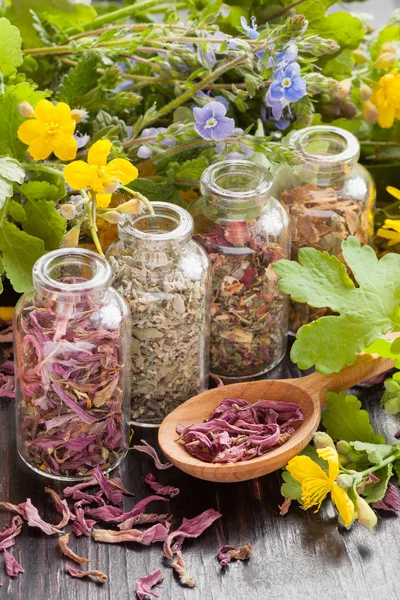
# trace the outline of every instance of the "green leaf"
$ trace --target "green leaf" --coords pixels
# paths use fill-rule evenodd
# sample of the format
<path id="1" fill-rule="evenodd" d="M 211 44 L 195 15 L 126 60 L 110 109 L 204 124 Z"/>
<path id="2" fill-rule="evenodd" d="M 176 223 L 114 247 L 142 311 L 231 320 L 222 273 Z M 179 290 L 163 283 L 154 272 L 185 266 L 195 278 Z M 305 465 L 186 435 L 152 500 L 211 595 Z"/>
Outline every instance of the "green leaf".
<path id="1" fill-rule="evenodd" d="M 16 68 L 22 64 L 23 60 L 21 49 L 22 39 L 19 31 L 16 27 L 12 25 L 8 19 L 2 17 L 0 20 L 0 71 L 6 76 L 14 75 Z"/>
<path id="2" fill-rule="evenodd" d="M 344 391 L 337 394 L 333 392 L 327 392 L 327 403 L 326 408 L 322 414 L 322 422 L 328 434 L 335 440 L 344 440 L 348 442 L 365 442 L 375 444 L 386 444 L 384 439 L 380 434 L 375 434 L 370 422 L 368 412 L 361 409 L 361 403 L 356 396 L 350 395 L 346 395 Z"/>
<path id="3" fill-rule="evenodd" d="M 2 251 L 5 269 L 8 278 L 17 292 L 24 292 L 32 286 L 32 268 L 37 259 L 45 253 L 45 249 L 43 241 L 20 230 L 12 223 L 5 221 L 0 228 L 0 250 Z"/>
<path id="4" fill-rule="evenodd" d="M 182 205 L 182 201 L 179 195 L 178 190 L 170 180 L 165 180 L 158 182 L 146 179 L 138 178 L 130 184 L 128 187 L 141 193 L 147 197 L 151 201 L 159 201 L 161 197 L 164 202 L 169 202 L 175 204 Z"/>
<path id="5" fill-rule="evenodd" d="M 20 223 L 21 223 L 26 220 L 27 216 L 25 211 L 21 204 L 15 200 L 10 200 L 10 201 L 8 205 L 8 209 L 11 216 L 14 220 Z"/>
<path id="6" fill-rule="evenodd" d="M 24 207 L 28 219 L 23 222 L 22 226 L 25 232 L 40 238 L 44 241 L 45 247 L 47 251 L 58 249 L 66 228 L 66 219 L 59 214 L 53 203 L 43 199 L 39 200 L 28 199 Z"/>
<path id="7" fill-rule="evenodd" d="M 0 259 L 0 295 L 3 291 L 3 286 L 2 275 L 4 272 L 4 262 L 1 256 Z"/>
<path id="8" fill-rule="evenodd" d="M 400 484 L 400 460 L 393 462 L 393 467 L 396 475 L 398 479 L 398 483 Z"/>
<path id="9" fill-rule="evenodd" d="M 25 173 L 18 162 L 6 156 L 7 157 L 0 157 L 0 208 L 2 208 L 7 198 L 12 197 L 14 192 L 13 186 L 13 182 L 20 183 L 24 182 Z"/>
<path id="10" fill-rule="evenodd" d="M 30 181 L 24 184 L 20 188 L 20 190 L 25 197 L 29 200 L 43 200 L 50 201 L 56 203 L 65 196 L 65 189 L 63 189 L 45 181 Z"/>
<path id="11" fill-rule="evenodd" d="M 400 368 L 400 355 L 392 353 L 392 342 L 383 338 L 378 338 L 369 346 L 363 351 L 368 354 L 377 354 L 384 358 L 391 358 L 395 363 L 396 368 Z"/>
<path id="12" fill-rule="evenodd" d="M 393 473 L 393 466 L 391 462 L 375 472 L 374 475 L 379 478 L 380 481 L 366 485 L 362 493 L 362 495 L 368 503 L 377 502 L 382 499 L 385 495 L 388 485 Z"/>
<path id="13" fill-rule="evenodd" d="M 342 49 L 346 48 L 353 49 L 357 48 L 361 41 L 364 39 L 365 31 L 361 21 L 357 17 L 353 16 L 346 12 L 338 12 L 329 15 L 320 22 L 317 33 L 323 37 L 335 40 L 340 45 Z"/>
<path id="14" fill-rule="evenodd" d="M 369 461 L 374 464 L 380 464 L 384 459 L 393 454 L 394 450 L 393 446 L 384 444 L 374 444 L 358 441 L 352 443 L 355 450 L 367 453 Z"/>
<path id="15" fill-rule="evenodd" d="M 74 68 L 70 69 L 64 78 L 59 89 L 58 99 L 73 106 L 77 105 L 80 98 L 97 86 L 98 78 L 97 72 L 98 62 L 98 56 L 93 52 L 88 51 L 84 53 L 82 57 Z"/>
<path id="16" fill-rule="evenodd" d="M 199 181 L 202 173 L 206 169 L 209 164 L 209 162 L 205 156 L 199 156 L 197 158 L 183 162 L 175 173 L 175 178 L 179 180 L 190 180 Z"/>
<path id="17" fill-rule="evenodd" d="M 379 34 L 372 44 L 370 49 L 371 57 L 374 61 L 376 59 L 379 53 L 381 46 L 385 43 L 400 40 L 400 25 L 392 24 L 394 25 L 389 25 L 381 30 Z"/>
<path id="18" fill-rule="evenodd" d="M 387 254 L 379 260 L 371 246 L 361 247 L 356 237 L 350 236 L 342 244 L 342 252 L 345 260 L 358 284 L 357 288 L 347 274 L 345 267 L 334 257 L 312 248 L 302 248 L 299 252 L 299 262 L 284 260 L 274 263 L 274 270 L 280 277 L 279 286 L 282 291 L 291 295 L 292 299 L 299 302 L 307 302 L 310 306 L 319 308 L 328 307 L 340 315 L 323 317 L 300 328 L 291 352 L 291 359 L 302 369 L 307 369 L 315 365 L 318 372 L 325 374 L 339 371 L 346 365 L 351 365 L 358 353 L 387 331 L 400 329 L 399 299 L 400 291 L 400 254 Z"/>
<path id="19" fill-rule="evenodd" d="M 35 106 L 38 101 L 46 96 L 43 92 L 35 91 L 33 87 L 27 83 L 19 83 L 15 86 L 7 86 L 4 94 L 0 96 L 0 155 L 10 155 L 15 158 L 24 158 L 28 147 L 18 139 L 17 132 L 18 128 L 25 119 L 18 113 L 18 104 L 24 100 Z"/>
<path id="20" fill-rule="evenodd" d="M 352 50 L 345 48 L 333 57 L 329 56 L 322 57 L 319 62 L 322 68 L 322 73 L 327 77 L 333 77 L 339 80 L 341 80 L 351 76 L 354 68 L 354 62 L 352 59 Z"/>

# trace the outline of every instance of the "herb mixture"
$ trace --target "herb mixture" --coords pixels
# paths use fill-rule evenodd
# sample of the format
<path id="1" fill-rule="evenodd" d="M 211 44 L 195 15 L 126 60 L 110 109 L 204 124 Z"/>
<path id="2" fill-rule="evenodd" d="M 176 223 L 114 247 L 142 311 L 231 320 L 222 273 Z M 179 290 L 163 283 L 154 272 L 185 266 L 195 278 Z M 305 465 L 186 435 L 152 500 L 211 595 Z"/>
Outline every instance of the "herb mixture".
<path id="1" fill-rule="evenodd" d="M 132 367 L 132 408 L 131 417 L 133 421 L 159 426 L 166 415 L 187 399 L 200 393 L 206 389 L 208 380 L 209 298 L 209 271 L 200 256 L 182 254 L 179 260 L 172 260 L 168 253 L 154 251 L 151 255 L 151 262 L 139 262 L 133 257 L 118 253 L 108 256 L 115 276 L 113 285 L 126 299 L 132 315 L 132 336 L 131 345 Z"/>
<path id="2" fill-rule="evenodd" d="M 280 293 L 277 283 L 277 277 L 273 271 L 272 264 L 286 255 L 278 244 L 267 242 L 259 233 L 257 221 L 251 223 L 245 222 L 233 222 L 225 227 L 215 224 L 212 232 L 198 234 L 196 238 L 208 252 L 212 267 L 213 283 L 211 318 L 211 371 L 219 376 L 237 378 L 261 374 L 276 364 L 281 358 L 285 348 L 286 298 Z"/>
<path id="3" fill-rule="evenodd" d="M 53 475 L 73 477 L 82 477 L 88 475 L 94 467 L 111 468 L 127 451 L 124 417 L 124 390 L 123 341 L 119 327 L 121 317 L 119 313 L 115 323 L 103 318 L 103 302 L 83 294 L 75 300 L 60 303 L 54 295 L 43 302 L 27 299 L 19 310 L 16 329 L 18 376 L 21 396 L 18 403 L 19 419 L 20 452 L 25 460 L 35 468 Z M 117 307 L 107 306 L 109 311 Z"/>
<path id="4" fill-rule="evenodd" d="M 292 242 L 292 260 L 298 260 L 298 254 L 301 247 L 312 247 L 335 256 L 342 260 L 341 243 L 350 235 L 355 236 L 363 246 L 368 243 L 370 226 L 369 220 L 370 212 L 366 209 L 365 198 L 361 201 L 358 197 L 361 192 L 365 197 L 364 184 L 358 193 L 356 187 L 350 189 L 356 198 L 345 194 L 340 188 L 331 187 L 327 188 L 322 188 L 310 183 L 303 185 L 295 186 L 280 195 L 280 201 L 288 210 L 291 216 L 293 229 Z M 291 301 L 289 315 L 291 330 L 295 332 L 304 324 L 330 313 L 329 308 L 313 308 L 303 303 Z"/>
<path id="5" fill-rule="evenodd" d="M 214 463 L 232 463 L 249 460 L 262 455 L 286 442 L 293 434 L 295 430 L 292 425 L 303 421 L 303 414 L 299 404 L 284 402 L 260 400 L 254 403 L 249 403 L 245 400 L 232 398 L 227 398 L 217 407 L 212 415 L 205 422 L 185 427 L 178 425 L 176 430 L 187 451 L 194 456 L 205 462 Z"/>

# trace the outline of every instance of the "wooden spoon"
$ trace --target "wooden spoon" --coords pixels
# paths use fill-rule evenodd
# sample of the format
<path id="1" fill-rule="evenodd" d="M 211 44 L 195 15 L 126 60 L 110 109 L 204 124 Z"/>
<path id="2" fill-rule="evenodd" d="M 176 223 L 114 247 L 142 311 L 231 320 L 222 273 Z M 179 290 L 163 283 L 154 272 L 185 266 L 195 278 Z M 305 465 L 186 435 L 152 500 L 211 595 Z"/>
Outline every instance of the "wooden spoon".
<path id="1" fill-rule="evenodd" d="M 248 480 L 262 476 L 283 467 L 309 443 L 320 422 L 321 411 L 326 401 L 326 392 L 345 390 L 372 377 L 379 375 L 394 367 L 393 361 L 372 355 L 363 354 L 358 356 L 354 364 L 338 373 L 327 376 L 315 373 L 302 378 L 281 380 L 263 380 L 251 382 L 232 384 L 207 391 L 190 399 L 178 407 L 166 417 L 160 427 L 158 438 L 161 449 L 168 459 L 181 470 L 195 477 L 209 481 L 224 482 L 235 482 Z M 259 457 L 244 462 L 221 464 L 206 463 L 194 457 L 187 452 L 182 443 L 177 441 L 176 425 L 180 424 L 186 426 L 202 423 L 225 398 L 240 398 L 252 403 L 262 399 L 298 403 L 302 408 L 304 419 L 290 439 L 281 446 Z"/>

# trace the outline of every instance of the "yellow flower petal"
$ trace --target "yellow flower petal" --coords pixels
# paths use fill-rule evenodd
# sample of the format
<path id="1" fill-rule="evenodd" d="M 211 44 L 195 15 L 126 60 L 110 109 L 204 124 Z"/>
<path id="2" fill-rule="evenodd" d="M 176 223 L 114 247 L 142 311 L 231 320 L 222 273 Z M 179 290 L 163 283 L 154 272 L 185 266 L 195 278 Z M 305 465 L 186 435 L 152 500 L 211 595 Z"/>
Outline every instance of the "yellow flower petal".
<path id="1" fill-rule="evenodd" d="M 55 121 L 55 106 L 49 101 L 45 99 L 41 99 L 36 105 L 34 109 L 36 119 L 43 123 L 52 122 L 50 121 Z"/>
<path id="2" fill-rule="evenodd" d="M 317 452 L 320 457 L 328 462 L 329 472 L 329 480 L 333 483 L 336 479 L 339 473 L 339 468 L 338 455 L 335 449 L 330 447 L 324 447 L 326 448 L 317 449 Z"/>
<path id="3" fill-rule="evenodd" d="M 387 186 L 386 189 L 387 192 L 397 199 L 400 200 L 400 190 L 396 188 L 391 186 Z M 400 224 L 400 221 L 399 222 Z"/>
<path id="4" fill-rule="evenodd" d="M 73 160 L 76 156 L 77 150 L 77 143 L 74 137 L 65 135 L 56 135 L 53 140 L 53 151 L 57 158 L 64 161 L 69 161 Z"/>
<path id="5" fill-rule="evenodd" d="M 378 123 L 381 128 L 389 128 L 393 125 L 395 117 L 395 109 L 393 106 L 389 107 L 382 107 L 378 106 Z"/>
<path id="6" fill-rule="evenodd" d="M 98 166 L 105 166 L 107 162 L 107 158 L 110 152 L 112 145 L 110 141 L 106 139 L 100 140 L 94 143 L 89 150 L 88 155 L 88 164 Z"/>
<path id="7" fill-rule="evenodd" d="M 349 527 L 353 520 L 355 511 L 353 503 L 345 490 L 340 488 L 335 482 L 332 487 L 331 496 L 332 500 L 336 507 L 343 522 L 346 527 Z"/>
<path id="8" fill-rule="evenodd" d="M 76 125 L 76 121 L 72 119 L 71 114 L 71 109 L 66 103 L 60 102 L 54 107 L 54 121 L 60 124 L 63 128 L 65 134 L 69 135 L 73 135 Z"/>
<path id="9" fill-rule="evenodd" d="M 48 142 L 47 138 L 43 136 L 39 136 L 32 140 L 29 146 L 28 151 L 31 156 L 34 160 L 43 160 L 47 158 L 51 154 L 52 150 L 52 146 Z"/>
<path id="10" fill-rule="evenodd" d="M 96 197 L 96 202 L 97 206 L 103 208 L 107 208 L 111 202 L 112 194 L 97 194 Z"/>
<path id="11" fill-rule="evenodd" d="M 90 187 L 93 179 L 93 171 L 89 165 L 83 161 L 75 161 L 67 165 L 64 169 L 64 177 L 67 184 L 73 189 L 80 190 L 86 187 Z"/>
<path id="12" fill-rule="evenodd" d="M 331 490 L 331 486 L 330 482 L 323 480 L 319 478 L 310 478 L 303 481 L 302 486 L 302 498 L 304 505 L 305 509 L 309 509 L 313 506 L 317 506 L 315 513 L 319 510 L 322 502 L 326 497 Z"/>
<path id="13" fill-rule="evenodd" d="M 392 229 L 399 233 L 400 233 L 400 220 L 388 219 L 386 219 L 383 226 L 384 229 Z"/>
<path id="14" fill-rule="evenodd" d="M 17 133 L 20 140 L 24 143 L 28 145 L 37 137 L 41 136 L 44 132 L 44 128 L 42 124 L 36 119 L 31 119 L 33 120 L 28 120 L 22 123 L 19 128 Z"/>
<path id="15" fill-rule="evenodd" d="M 289 461 L 286 468 L 293 478 L 294 478 L 301 483 L 307 479 L 320 479 L 326 482 L 329 482 L 328 476 L 319 465 L 310 458 L 306 456 L 297 456 Z"/>
<path id="16" fill-rule="evenodd" d="M 120 158 L 116 159 L 112 160 L 107 164 L 106 169 L 107 175 L 121 183 L 121 184 L 126 185 L 138 177 L 138 169 L 127 160 Z"/>

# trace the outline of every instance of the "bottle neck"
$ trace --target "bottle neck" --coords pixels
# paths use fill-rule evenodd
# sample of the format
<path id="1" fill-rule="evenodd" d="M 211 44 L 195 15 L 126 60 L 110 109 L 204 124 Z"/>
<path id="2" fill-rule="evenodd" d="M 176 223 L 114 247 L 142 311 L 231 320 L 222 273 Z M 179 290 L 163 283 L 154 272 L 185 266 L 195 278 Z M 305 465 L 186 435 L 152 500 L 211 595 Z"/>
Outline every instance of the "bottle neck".
<path id="1" fill-rule="evenodd" d="M 201 191 L 204 201 L 204 211 L 207 217 L 213 220 L 244 221 L 258 218 L 269 199 L 272 185 L 272 178 L 268 171 L 260 165 L 243 160 L 230 160 L 219 162 L 207 168 L 202 174 L 200 183 Z"/>

